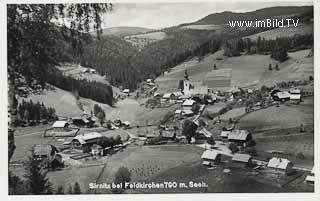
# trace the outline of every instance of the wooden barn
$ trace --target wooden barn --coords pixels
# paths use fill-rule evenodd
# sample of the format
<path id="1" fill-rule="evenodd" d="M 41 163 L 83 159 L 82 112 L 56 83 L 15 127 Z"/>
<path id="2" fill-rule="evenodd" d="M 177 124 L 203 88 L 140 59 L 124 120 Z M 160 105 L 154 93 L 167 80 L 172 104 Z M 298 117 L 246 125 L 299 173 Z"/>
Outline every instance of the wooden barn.
<path id="1" fill-rule="evenodd" d="M 201 158 L 203 161 L 203 163 L 202 164 L 207 166 L 211 166 L 219 164 L 221 161 L 221 154 L 213 150 L 207 150 L 205 151 L 204 151 L 201 157 Z"/>
<path id="2" fill-rule="evenodd" d="M 252 140 L 252 134 L 247 130 L 233 130 L 228 136 L 228 141 L 237 144 L 239 146 L 247 147 L 248 145 Z"/>
<path id="3" fill-rule="evenodd" d="M 246 154 L 242 154 L 236 153 L 232 158 L 232 165 L 235 167 L 239 167 L 243 168 L 250 167 L 252 164 L 252 157 L 250 155 Z"/>

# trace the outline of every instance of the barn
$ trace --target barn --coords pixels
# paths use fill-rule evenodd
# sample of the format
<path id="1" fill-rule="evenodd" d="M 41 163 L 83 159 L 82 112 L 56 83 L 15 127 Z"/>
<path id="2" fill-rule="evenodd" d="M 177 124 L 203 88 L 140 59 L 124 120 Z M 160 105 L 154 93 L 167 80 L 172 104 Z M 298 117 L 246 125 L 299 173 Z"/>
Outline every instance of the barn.
<path id="1" fill-rule="evenodd" d="M 232 165 L 235 167 L 242 167 L 240 168 L 250 167 L 252 164 L 252 157 L 250 155 L 246 154 L 242 154 L 236 153 L 232 158 Z"/>
<path id="2" fill-rule="evenodd" d="M 93 132 L 91 133 L 84 134 L 82 135 L 78 135 L 72 139 L 73 140 L 69 143 L 64 143 L 65 145 L 70 144 L 71 146 L 72 147 L 78 149 L 82 149 L 84 153 L 85 152 L 89 152 L 92 145 L 97 144 L 102 137 L 101 133 Z"/>
<path id="3" fill-rule="evenodd" d="M 267 165 L 267 167 L 269 171 L 270 172 L 283 175 L 288 175 L 292 173 L 293 171 L 293 163 L 287 159 L 283 158 L 278 158 L 274 157 L 270 159 Z"/>
<path id="4" fill-rule="evenodd" d="M 221 154 L 213 150 L 207 150 L 205 151 L 204 151 L 201 157 L 201 158 L 203 161 L 203 163 L 201 164 L 208 166 L 212 166 L 220 163 L 221 161 Z"/>
<path id="5" fill-rule="evenodd" d="M 228 136 L 228 141 L 237 144 L 239 146 L 247 147 L 248 145 L 252 140 L 252 134 L 247 130 L 233 130 Z"/>

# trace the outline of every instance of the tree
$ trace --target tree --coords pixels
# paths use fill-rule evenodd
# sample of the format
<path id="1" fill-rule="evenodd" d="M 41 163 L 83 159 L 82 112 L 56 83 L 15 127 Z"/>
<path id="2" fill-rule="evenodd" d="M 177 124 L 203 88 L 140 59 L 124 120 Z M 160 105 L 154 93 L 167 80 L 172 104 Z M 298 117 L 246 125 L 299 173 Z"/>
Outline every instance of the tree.
<path id="1" fill-rule="evenodd" d="M 185 135 L 187 138 L 189 143 L 191 142 L 191 138 L 195 136 L 197 128 L 197 125 L 192 121 L 188 119 L 187 119 L 183 122 L 182 129 L 182 135 Z"/>
<path id="2" fill-rule="evenodd" d="M 233 154 L 238 151 L 239 151 L 239 149 L 236 144 L 232 143 L 230 143 L 228 147 L 231 151 L 232 153 Z"/>
<path id="3" fill-rule="evenodd" d="M 269 64 L 269 70 L 272 71 L 272 66 L 273 65 Z"/>
<path id="4" fill-rule="evenodd" d="M 200 105 L 198 104 L 194 104 L 191 109 L 194 114 L 197 114 L 198 113 L 200 109 Z"/>
<path id="5" fill-rule="evenodd" d="M 51 184 L 46 176 L 47 172 L 44 172 L 44 170 L 40 168 L 40 162 L 37 160 L 35 160 L 31 157 L 29 157 L 25 167 L 26 171 L 26 175 L 25 176 L 27 179 L 28 191 L 32 194 L 36 195 L 47 194 L 52 194 L 52 184 Z"/>
<path id="6" fill-rule="evenodd" d="M 78 182 L 75 182 L 73 189 L 73 194 L 81 194 L 82 193 L 81 190 L 80 186 Z"/>
<path id="7" fill-rule="evenodd" d="M 116 193 L 122 193 L 124 188 L 125 186 L 125 182 L 130 182 L 131 178 L 131 174 L 129 170 L 127 169 L 129 168 L 124 167 L 120 167 L 116 173 L 115 175 L 114 182 L 116 184 L 122 184 L 122 187 L 123 189 L 113 189 L 113 192 Z"/>
<path id="8" fill-rule="evenodd" d="M 64 189 L 62 185 L 59 185 L 57 189 L 56 194 L 61 194 L 59 195 L 64 194 Z"/>
<path id="9" fill-rule="evenodd" d="M 217 68 L 216 64 L 214 64 L 213 69 L 216 70 L 217 70 Z"/>
<path id="10" fill-rule="evenodd" d="M 112 4 L 7 4 L 7 10 L 8 16 L 7 20 L 8 48 L 8 66 L 12 67 L 15 72 L 19 72 L 26 76 L 27 82 L 30 84 L 33 78 L 40 81 L 42 86 L 46 81 L 48 71 L 47 69 L 58 62 L 61 56 L 61 41 L 68 41 L 76 51 L 74 56 L 79 57 L 82 47 L 83 40 L 88 41 L 90 37 L 89 32 L 93 27 L 99 36 L 101 32 L 102 14 L 112 9 Z M 69 25 L 65 24 L 65 21 L 70 21 Z"/>
<path id="11" fill-rule="evenodd" d="M 101 125 L 103 125 L 103 124 L 105 120 L 105 116 L 103 112 L 99 112 L 97 115 L 97 119 L 98 118 Z"/>
<path id="12" fill-rule="evenodd" d="M 276 64 L 275 68 L 278 72 L 280 70 L 278 64 Z"/>
<path id="13" fill-rule="evenodd" d="M 215 141 L 214 141 L 213 137 L 210 137 L 207 141 L 207 143 L 211 145 L 215 145 Z"/>
<path id="14" fill-rule="evenodd" d="M 68 190 L 68 194 L 73 194 L 73 190 L 71 185 L 69 184 Z"/>
<path id="15" fill-rule="evenodd" d="M 115 144 L 122 144 L 121 136 L 120 135 L 116 135 L 115 139 L 114 140 Z"/>

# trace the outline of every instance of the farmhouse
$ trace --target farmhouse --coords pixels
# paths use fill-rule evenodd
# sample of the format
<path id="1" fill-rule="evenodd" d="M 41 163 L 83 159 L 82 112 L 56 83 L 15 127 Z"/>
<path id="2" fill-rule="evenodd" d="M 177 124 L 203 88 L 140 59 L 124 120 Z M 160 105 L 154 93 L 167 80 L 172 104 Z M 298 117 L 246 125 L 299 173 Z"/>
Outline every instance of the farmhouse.
<path id="1" fill-rule="evenodd" d="M 267 165 L 267 167 L 270 172 L 284 175 L 288 175 L 292 173 L 293 171 L 293 163 L 287 159 L 282 158 L 278 158 L 274 157 L 270 159 Z"/>
<path id="2" fill-rule="evenodd" d="M 202 130 L 197 131 L 197 133 L 206 137 L 207 138 L 211 138 L 212 137 L 212 133 L 205 128 L 200 129 Z"/>
<path id="3" fill-rule="evenodd" d="M 167 103 L 174 102 L 175 98 L 176 100 L 176 95 L 175 97 L 174 93 L 165 93 L 162 97 L 161 102 L 163 103 Z"/>
<path id="4" fill-rule="evenodd" d="M 79 117 L 73 117 L 71 118 L 72 124 L 73 124 L 79 127 L 92 127 L 95 122 L 95 120 L 93 118 L 89 117 L 87 118 L 83 116 L 81 118 L 81 116 Z"/>
<path id="5" fill-rule="evenodd" d="M 189 99 L 187 100 L 185 100 L 182 104 L 182 110 L 191 110 L 194 104 L 195 104 L 197 103 L 193 100 Z"/>
<path id="6" fill-rule="evenodd" d="M 290 100 L 294 100 L 298 101 L 301 100 L 301 90 L 297 88 L 291 88 L 289 91 L 290 96 Z"/>
<path id="7" fill-rule="evenodd" d="M 280 101 L 286 101 L 290 100 L 290 93 L 289 93 L 285 91 L 286 92 L 279 92 L 275 93 L 273 97 L 275 99 L 273 100 Z"/>
<path id="8" fill-rule="evenodd" d="M 32 155 L 34 160 L 37 160 L 41 162 L 41 165 L 44 165 L 45 169 L 46 168 L 53 167 L 51 168 L 59 167 L 63 166 L 62 158 L 61 155 L 57 154 L 58 152 L 57 148 L 52 145 L 48 144 L 41 144 L 37 145 L 34 145 L 32 151 Z"/>
<path id="9" fill-rule="evenodd" d="M 221 154 L 213 150 L 207 150 L 202 154 L 201 158 L 203 161 L 203 163 L 201 164 L 208 166 L 212 166 L 220 163 L 221 161 Z"/>
<path id="10" fill-rule="evenodd" d="M 244 168 L 245 167 L 249 167 L 252 163 L 252 157 L 250 155 L 246 154 L 242 154 L 236 153 L 232 158 L 232 165 L 236 167 L 240 167 Z"/>
<path id="11" fill-rule="evenodd" d="M 228 136 L 228 141 L 231 142 L 232 142 L 238 145 L 246 147 L 252 140 L 252 136 L 250 132 L 247 130 L 233 130 Z"/>
<path id="12" fill-rule="evenodd" d="M 101 133 L 93 132 L 91 133 L 84 134 L 82 135 L 78 135 L 72 139 L 71 143 L 70 141 L 71 147 L 78 149 L 82 149 L 84 153 L 85 152 L 89 152 L 90 151 L 90 147 L 94 144 L 97 144 L 102 137 Z M 64 144 L 68 144 L 70 143 L 66 143 Z"/>

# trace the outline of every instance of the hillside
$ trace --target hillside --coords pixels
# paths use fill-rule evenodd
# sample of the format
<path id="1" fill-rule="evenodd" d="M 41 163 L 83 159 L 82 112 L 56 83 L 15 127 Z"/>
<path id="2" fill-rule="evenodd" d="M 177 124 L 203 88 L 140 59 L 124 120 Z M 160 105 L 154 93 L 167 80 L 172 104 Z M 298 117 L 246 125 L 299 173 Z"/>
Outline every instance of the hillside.
<path id="1" fill-rule="evenodd" d="M 313 23 L 302 23 L 304 24 L 299 24 L 299 26 L 295 27 L 282 28 L 278 28 L 262 32 L 245 37 L 245 38 L 249 38 L 252 40 L 257 40 L 260 35 L 261 38 L 265 38 L 266 40 L 275 39 L 278 37 L 290 37 L 295 35 L 296 34 L 304 35 L 305 34 L 313 34 L 314 30 L 314 28 Z"/>
<path id="2" fill-rule="evenodd" d="M 268 71 L 268 65 L 270 64 L 274 65 L 278 62 L 270 58 L 270 55 L 244 55 L 237 57 L 227 57 L 223 56 L 223 51 L 219 51 L 213 54 L 207 55 L 202 62 L 198 62 L 197 59 L 192 59 L 175 67 L 168 73 L 157 78 L 156 82 L 159 86 L 157 91 L 162 93 L 167 92 L 173 92 L 178 90 L 178 81 L 183 78 L 185 70 L 187 70 L 191 82 L 202 82 L 204 79 L 207 73 L 213 69 L 213 64 L 216 64 L 218 69 L 232 69 L 231 78 L 231 86 L 227 87 L 217 87 L 214 89 L 228 89 L 233 86 L 242 87 L 260 87 L 263 85 L 272 85 L 277 82 L 304 79 L 304 80 L 308 79 L 311 74 L 312 76 L 314 72 L 313 65 L 313 57 L 307 57 L 311 50 L 301 50 L 293 53 L 289 53 L 289 60 L 279 64 L 280 71 Z M 221 60 L 217 60 L 217 58 L 224 58 Z"/>
<path id="3" fill-rule="evenodd" d="M 233 20 L 255 20 L 255 19 L 259 20 L 273 17 L 278 16 L 286 15 L 301 14 L 310 11 L 312 11 L 313 7 L 311 6 L 303 6 L 299 7 L 295 6 L 291 6 L 287 7 L 273 7 L 261 9 L 255 11 L 243 13 L 238 13 L 227 11 L 224 12 L 211 14 L 195 22 L 189 24 L 196 24 L 201 25 L 212 24 L 219 25 L 228 23 L 228 21 Z"/>
<path id="4" fill-rule="evenodd" d="M 109 35 L 118 36 L 120 37 L 133 35 L 142 33 L 146 33 L 153 30 L 153 29 L 138 27 L 112 27 L 110 28 L 106 28 L 102 30 L 102 36 Z M 91 33 L 94 35 L 96 35 L 96 33 Z"/>

